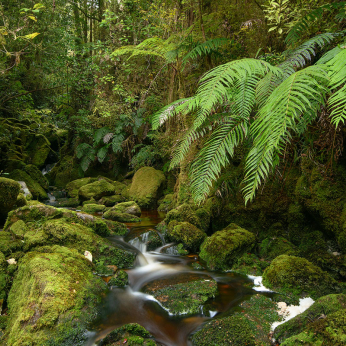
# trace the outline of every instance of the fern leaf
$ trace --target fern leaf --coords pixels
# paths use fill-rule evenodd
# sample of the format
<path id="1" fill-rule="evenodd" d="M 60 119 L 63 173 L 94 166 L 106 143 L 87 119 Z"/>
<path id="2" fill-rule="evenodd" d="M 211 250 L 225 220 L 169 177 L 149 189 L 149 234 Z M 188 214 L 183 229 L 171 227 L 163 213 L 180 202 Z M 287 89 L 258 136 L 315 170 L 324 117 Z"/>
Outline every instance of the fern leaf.
<path id="1" fill-rule="evenodd" d="M 82 143 L 78 145 L 76 149 L 76 155 L 78 159 L 82 159 L 80 158 L 83 157 L 87 151 L 92 149 L 92 148 L 89 144 L 85 143 Z"/>
<path id="2" fill-rule="evenodd" d="M 334 48 L 325 53 L 316 63 L 316 65 L 322 64 L 326 64 L 327 63 L 331 60 L 338 54 L 342 51 L 342 48 L 341 48 L 338 46 Z"/>
<path id="3" fill-rule="evenodd" d="M 246 161 L 243 194 L 244 192 L 245 204 L 253 199 L 256 191 L 260 185 L 266 178 L 274 165 L 275 156 L 282 153 L 286 143 L 291 139 L 291 132 L 296 131 L 296 123 L 299 122 L 301 116 L 308 114 L 311 117 L 316 117 L 317 109 L 323 102 L 324 96 L 327 92 L 328 76 L 324 68 L 320 66 L 311 66 L 295 73 L 288 78 L 276 88 L 268 99 L 266 103 L 259 111 L 259 115 L 251 127 L 251 134 L 254 138 L 254 142 Z"/>
<path id="4" fill-rule="evenodd" d="M 211 137 L 199 153 L 190 170 L 189 175 L 191 183 L 191 192 L 196 203 L 199 203 L 207 197 L 213 182 L 218 178 L 221 172 L 222 168 L 226 166 L 229 162 L 229 157 L 232 157 L 234 153 L 234 148 L 242 142 L 248 136 L 248 121 L 243 119 L 242 117 L 229 117 L 226 121 L 221 124 L 213 133 Z"/>
<path id="5" fill-rule="evenodd" d="M 99 162 L 102 163 L 105 159 L 107 155 L 108 151 L 108 146 L 104 146 L 100 148 L 97 153 L 97 157 Z"/>
<path id="6" fill-rule="evenodd" d="M 115 135 L 112 140 L 112 149 L 114 153 L 116 153 L 121 152 L 122 148 L 122 144 L 124 139 L 124 136 L 121 134 L 117 134 L 119 135 Z"/>
<path id="7" fill-rule="evenodd" d="M 94 136 L 94 141 L 96 145 L 100 143 L 107 134 L 111 132 L 111 130 L 107 127 L 103 127 L 95 131 Z"/>
<path id="8" fill-rule="evenodd" d="M 334 92 L 328 101 L 331 112 L 330 116 L 332 119 L 332 123 L 337 127 L 341 121 L 341 123 L 345 123 L 346 117 L 346 65 L 346 49 L 342 49 L 327 65 L 329 70 L 330 80 L 329 86 L 330 90 Z"/>

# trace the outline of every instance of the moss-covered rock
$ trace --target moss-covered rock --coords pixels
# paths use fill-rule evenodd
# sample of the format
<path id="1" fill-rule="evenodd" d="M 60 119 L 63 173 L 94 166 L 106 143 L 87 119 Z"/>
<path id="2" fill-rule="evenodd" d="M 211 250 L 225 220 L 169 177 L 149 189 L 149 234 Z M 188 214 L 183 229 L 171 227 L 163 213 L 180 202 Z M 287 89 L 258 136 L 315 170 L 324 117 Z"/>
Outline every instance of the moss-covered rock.
<path id="1" fill-rule="evenodd" d="M 208 230 L 210 222 L 210 213 L 204 208 L 200 208 L 198 209 L 191 205 L 187 204 L 183 204 L 178 207 L 168 212 L 165 219 L 165 223 L 168 225 L 173 220 L 180 222 L 188 222 L 191 224 L 204 231 Z"/>
<path id="2" fill-rule="evenodd" d="M 84 177 L 86 178 L 77 179 L 72 181 L 67 184 L 65 188 L 68 193 L 69 196 L 73 198 L 79 197 L 78 196 L 78 191 L 81 187 L 89 184 L 96 181 L 97 179 L 98 178 Z"/>
<path id="3" fill-rule="evenodd" d="M 115 191 L 115 189 L 114 185 L 110 183 L 103 179 L 101 179 L 89 184 L 82 186 L 78 191 L 78 195 L 81 200 L 89 200 L 92 198 L 96 199 L 94 200 L 99 200 L 101 197 L 113 195 Z"/>
<path id="4" fill-rule="evenodd" d="M 117 204 L 125 201 L 124 197 L 120 195 L 114 195 L 112 196 L 106 196 L 101 198 L 98 203 L 105 205 L 107 207 L 112 207 Z"/>
<path id="5" fill-rule="evenodd" d="M 331 293 L 335 293 L 340 290 L 338 283 L 327 273 L 307 260 L 307 259 L 294 256 L 282 255 L 274 259 L 270 265 L 265 271 L 263 275 L 263 282 L 265 286 L 279 292 L 300 296 L 305 295 L 312 297 L 314 299 Z"/>
<path id="6" fill-rule="evenodd" d="M 207 236 L 205 232 L 202 231 L 193 225 L 188 222 L 183 222 L 171 221 L 168 226 L 168 229 L 166 237 L 171 241 L 178 243 L 182 243 L 185 248 L 193 252 L 198 252 L 201 245 Z"/>
<path id="7" fill-rule="evenodd" d="M 129 284 L 128 278 L 128 274 L 123 270 L 118 270 L 114 276 L 112 277 L 108 283 L 109 286 L 125 287 L 126 286 Z"/>
<path id="8" fill-rule="evenodd" d="M 129 202 L 125 202 L 117 204 L 109 210 L 115 211 L 113 212 L 124 213 L 134 215 L 140 217 L 141 215 L 141 210 L 137 203 L 133 201 L 127 201 Z"/>
<path id="9" fill-rule="evenodd" d="M 96 308 L 100 294 L 105 288 L 105 283 L 98 277 L 92 275 L 92 264 L 74 250 L 59 246 L 41 248 L 29 253 L 21 259 L 18 272 L 14 280 L 8 299 L 8 303 L 10 314 L 5 335 L 5 340 L 8 345 L 18 346 L 29 345 L 72 345 L 83 345 L 86 341 L 85 331 L 88 323 L 95 316 Z"/>
<path id="10" fill-rule="evenodd" d="M 125 213 L 120 213 L 115 211 L 111 209 L 111 210 L 106 211 L 103 215 L 104 218 L 107 219 L 115 221 L 129 223 L 136 222 L 140 222 L 141 220 L 140 218 L 134 215 L 129 214 Z"/>
<path id="11" fill-rule="evenodd" d="M 158 210 L 159 211 L 168 212 L 174 208 L 174 195 L 172 194 L 168 194 L 163 197 L 163 198 L 159 200 L 158 205 L 159 203 Z"/>
<path id="12" fill-rule="evenodd" d="M 35 181 L 40 184 L 40 185 L 44 190 L 48 190 L 49 185 L 48 180 L 37 167 L 38 166 L 32 165 L 27 165 L 26 167 L 25 165 L 24 171 L 29 174 L 31 178 Z"/>
<path id="13" fill-rule="evenodd" d="M 75 208 L 79 206 L 80 204 L 80 203 L 79 199 L 75 198 L 62 198 L 60 199 L 56 199 L 56 203 L 55 205 L 56 207 L 67 208 Z"/>
<path id="14" fill-rule="evenodd" d="M 165 186 L 166 180 L 164 175 L 162 171 L 157 170 L 151 167 L 141 167 L 135 174 L 131 186 L 129 190 L 129 198 L 137 202 L 140 207 L 151 207 L 155 206 L 158 200 L 161 196 L 163 192 Z"/>
<path id="15" fill-rule="evenodd" d="M 81 210 L 84 212 L 92 214 L 95 213 L 102 213 L 105 209 L 106 207 L 104 205 L 98 204 L 87 204 L 83 206 Z"/>
<path id="16" fill-rule="evenodd" d="M 210 298 L 215 297 L 218 293 L 216 281 L 210 277 L 205 275 L 191 275 L 193 274 L 186 275 L 182 274 L 172 278 L 156 280 L 144 287 L 144 291 L 152 295 L 171 313 L 175 315 L 178 314 L 191 314 L 198 313 L 202 304 L 203 304 Z"/>
<path id="17" fill-rule="evenodd" d="M 276 304 L 270 299 L 262 295 L 253 295 L 249 301 L 245 301 L 240 305 L 241 311 L 236 312 L 230 316 L 222 318 L 216 318 L 206 324 L 197 332 L 193 335 L 192 340 L 194 346 L 224 346 L 229 345 L 246 346 L 270 346 L 271 342 L 269 338 L 271 324 L 279 319 Z"/>
<path id="18" fill-rule="evenodd" d="M 23 245 L 22 241 L 18 239 L 13 237 L 13 236 L 10 232 L 2 231 L 0 233 L 0 252 L 1 252 L 7 257 L 11 255 L 11 254 L 22 250 Z"/>
<path id="19" fill-rule="evenodd" d="M 23 239 L 24 237 L 25 232 L 26 234 L 27 228 L 25 223 L 23 220 L 19 220 L 14 223 L 13 223 L 9 229 L 9 231 L 14 237 L 18 239 Z"/>
<path id="20" fill-rule="evenodd" d="M 33 147 L 32 144 L 30 149 L 29 147 L 31 159 L 31 163 L 36 166 L 40 168 L 42 168 L 43 167 L 46 160 L 50 151 L 50 143 L 47 138 L 41 135 L 38 135 L 35 142 Z"/>
<path id="21" fill-rule="evenodd" d="M 243 255 L 235 260 L 233 265 L 232 267 L 232 271 L 242 274 L 248 275 L 261 276 L 263 275 L 263 271 L 268 267 L 270 263 L 269 261 L 259 257 L 253 253 L 244 253 Z"/>
<path id="22" fill-rule="evenodd" d="M 146 251 L 153 251 L 159 247 L 163 245 L 162 239 L 161 238 L 155 230 L 147 230 L 149 231 L 145 231 L 141 234 L 130 239 L 129 238 L 129 243 L 134 246 L 138 248 L 135 244 L 142 243 L 146 244 Z"/>
<path id="23" fill-rule="evenodd" d="M 66 155 L 61 158 L 61 159 L 50 172 L 46 175 L 51 184 L 59 188 L 65 188 L 68 183 L 75 180 L 80 178 L 79 166 L 76 159 L 72 156 Z M 74 198 L 75 196 L 70 195 Z"/>
<path id="24" fill-rule="evenodd" d="M 333 294 L 324 296 L 315 301 L 315 303 L 305 311 L 292 319 L 280 325 L 275 329 L 274 334 L 274 339 L 281 343 L 286 339 L 299 334 L 310 327 L 314 322 L 322 318 L 323 319 L 336 312 L 343 309 L 346 309 L 346 295 L 342 294 Z"/>
<path id="25" fill-rule="evenodd" d="M 282 237 L 270 237 L 272 238 L 267 238 L 262 241 L 259 247 L 259 255 L 264 258 L 270 260 L 271 260 L 282 254 L 291 255 L 297 255 L 298 253 L 298 248 L 286 239 Z"/>
<path id="26" fill-rule="evenodd" d="M 128 229 L 126 225 L 123 223 L 115 221 L 109 220 L 104 219 L 103 221 L 104 221 L 111 232 L 117 235 L 125 235 L 128 233 Z"/>
<path id="27" fill-rule="evenodd" d="M 28 202 L 23 193 L 19 193 L 17 197 L 17 200 L 15 206 L 17 208 L 25 206 L 29 203 Z"/>
<path id="28" fill-rule="evenodd" d="M 46 192 L 39 183 L 32 178 L 29 174 L 24 171 L 20 170 L 16 170 L 12 171 L 9 176 L 12 179 L 18 181 L 24 181 L 26 184 L 30 192 L 35 199 L 44 200 L 48 198 L 48 196 Z"/>
<path id="29" fill-rule="evenodd" d="M 143 327 L 136 323 L 130 323 L 132 324 L 127 324 L 121 327 L 114 330 L 110 333 L 103 339 L 102 344 L 106 346 L 114 346 L 121 345 L 125 343 L 128 345 L 137 346 L 157 346 L 157 343 L 151 339 L 152 337 L 148 331 Z"/>
<path id="30" fill-rule="evenodd" d="M 201 247 L 200 257 L 207 262 L 208 267 L 215 269 L 230 269 L 233 265 L 236 259 L 241 256 L 246 252 L 251 252 L 255 244 L 256 238 L 252 233 L 234 224 L 230 224 L 229 226 L 222 230 L 215 233 L 210 237 L 205 240 Z"/>
<path id="31" fill-rule="evenodd" d="M 5 220 L 7 216 L 8 212 L 10 212 L 15 206 L 17 202 L 17 198 L 20 191 L 20 184 L 16 181 L 9 179 L 0 177 L 0 224 L 2 224 Z"/>

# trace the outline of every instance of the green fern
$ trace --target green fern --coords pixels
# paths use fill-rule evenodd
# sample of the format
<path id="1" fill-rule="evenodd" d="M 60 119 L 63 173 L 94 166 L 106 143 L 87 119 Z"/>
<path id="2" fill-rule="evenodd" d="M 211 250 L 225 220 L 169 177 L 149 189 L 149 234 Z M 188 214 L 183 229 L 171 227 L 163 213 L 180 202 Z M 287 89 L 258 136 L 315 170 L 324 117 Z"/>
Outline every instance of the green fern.
<path id="1" fill-rule="evenodd" d="M 96 145 L 99 144 L 108 133 L 111 133 L 111 130 L 107 127 L 103 127 L 95 131 L 94 136 L 94 141 Z"/>

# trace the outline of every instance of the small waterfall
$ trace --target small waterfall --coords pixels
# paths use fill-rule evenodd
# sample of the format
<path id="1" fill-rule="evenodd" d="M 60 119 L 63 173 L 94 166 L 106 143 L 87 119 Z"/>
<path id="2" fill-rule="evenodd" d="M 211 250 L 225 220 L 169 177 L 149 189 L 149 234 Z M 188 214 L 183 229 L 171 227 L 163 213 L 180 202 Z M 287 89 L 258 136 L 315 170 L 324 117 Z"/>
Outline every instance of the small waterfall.
<path id="1" fill-rule="evenodd" d="M 31 195 L 31 194 L 25 182 L 23 181 L 18 181 L 18 182 L 21 186 L 21 190 L 26 198 L 28 196 L 30 195 Z"/>
<path id="2" fill-rule="evenodd" d="M 57 163 L 50 163 L 52 164 L 47 164 L 42 170 L 42 174 L 44 175 L 50 172 L 54 167 Z"/>

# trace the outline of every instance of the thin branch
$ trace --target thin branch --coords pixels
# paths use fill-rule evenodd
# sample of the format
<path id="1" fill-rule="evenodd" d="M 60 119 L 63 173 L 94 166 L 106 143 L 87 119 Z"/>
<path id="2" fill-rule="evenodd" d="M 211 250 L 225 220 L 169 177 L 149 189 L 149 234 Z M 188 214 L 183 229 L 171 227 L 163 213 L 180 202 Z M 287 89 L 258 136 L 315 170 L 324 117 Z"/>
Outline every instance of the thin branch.
<path id="1" fill-rule="evenodd" d="M 88 14 L 88 13 L 81 8 L 79 7 L 77 3 L 71 0 L 68 0 L 68 2 L 69 2 L 74 6 L 81 12 L 85 15 L 86 18 L 93 19 L 99 22 L 103 21 L 102 20 L 101 18 L 98 18 Z"/>

